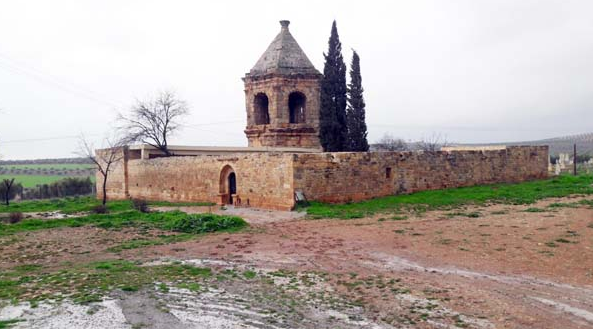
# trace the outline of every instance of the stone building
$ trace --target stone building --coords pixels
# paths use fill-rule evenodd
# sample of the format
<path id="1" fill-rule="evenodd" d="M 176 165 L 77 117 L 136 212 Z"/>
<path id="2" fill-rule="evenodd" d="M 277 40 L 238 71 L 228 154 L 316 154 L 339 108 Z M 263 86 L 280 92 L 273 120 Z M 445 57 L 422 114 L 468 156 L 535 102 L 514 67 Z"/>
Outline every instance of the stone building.
<path id="1" fill-rule="evenodd" d="M 120 149 L 122 160 L 115 164 L 107 182 L 108 199 L 136 198 L 170 201 L 201 201 L 290 211 L 296 204 L 296 196 L 326 202 L 340 202 L 357 201 L 383 196 L 427 190 L 505 182 L 516 182 L 547 177 L 548 146 L 503 147 L 477 150 L 452 150 L 437 152 L 351 152 L 329 153 L 321 152 L 319 137 L 320 80 L 322 76 L 311 63 L 289 31 L 289 21 L 281 21 L 281 31 L 249 72 L 244 76 L 247 123 L 245 131 L 249 147 L 205 147 L 173 146 L 169 149 L 175 156 L 163 157 L 158 150 L 146 145 L 129 146 Z M 102 189 L 98 185 L 99 197 Z"/>
<path id="2" fill-rule="evenodd" d="M 319 128 L 320 82 L 322 75 L 312 64 L 289 31 L 289 21 L 285 20 L 281 22 L 281 30 L 251 70 L 244 76 L 247 117 L 247 127 L 245 131 L 249 146 L 290 147 L 300 147 L 320 149 Z"/>

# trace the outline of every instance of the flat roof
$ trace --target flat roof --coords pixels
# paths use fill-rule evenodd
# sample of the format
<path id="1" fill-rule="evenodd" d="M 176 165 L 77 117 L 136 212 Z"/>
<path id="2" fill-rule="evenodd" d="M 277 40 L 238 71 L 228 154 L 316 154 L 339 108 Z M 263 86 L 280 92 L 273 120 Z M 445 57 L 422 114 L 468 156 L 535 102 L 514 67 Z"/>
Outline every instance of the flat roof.
<path id="1" fill-rule="evenodd" d="M 276 147 L 236 147 L 232 146 L 228 147 L 222 146 L 197 146 L 175 145 L 169 145 L 168 147 L 171 152 L 196 153 L 196 154 L 213 152 L 220 153 L 238 153 L 261 152 L 276 152 L 299 153 L 304 153 L 321 152 L 321 149 L 307 148 Z M 139 145 L 129 145 L 130 150 L 158 151 L 158 149 L 150 145 L 143 144 Z"/>
<path id="2" fill-rule="evenodd" d="M 441 151 L 463 151 L 482 150 L 502 150 L 508 148 L 506 145 L 460 145 L 458 146 L 449 146 L 443 147 L 442 146 Z"/>

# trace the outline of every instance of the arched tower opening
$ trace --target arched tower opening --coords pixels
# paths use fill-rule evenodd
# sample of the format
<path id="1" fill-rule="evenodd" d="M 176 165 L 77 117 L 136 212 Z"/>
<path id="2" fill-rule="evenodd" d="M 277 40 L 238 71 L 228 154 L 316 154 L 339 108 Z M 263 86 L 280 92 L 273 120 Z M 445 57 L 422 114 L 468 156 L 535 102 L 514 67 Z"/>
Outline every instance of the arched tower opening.
<path id="1" fill-rule="evenodd" d="M 259 93 L 255 95 L 254 100 L 253 106 L 254 112 L 254 121 L 255 125 L 264 125 L 270 123 L 269 108 L 269 101 L 267 95 L 264 93 Z"/>
<path id="2" fill-rule="evenodd" d="M 305 123 L 306 97 L 303 93 L 299 92 L 292 92 L 289 96 L 288 102 L 289 108 L 289 123 Z"/>

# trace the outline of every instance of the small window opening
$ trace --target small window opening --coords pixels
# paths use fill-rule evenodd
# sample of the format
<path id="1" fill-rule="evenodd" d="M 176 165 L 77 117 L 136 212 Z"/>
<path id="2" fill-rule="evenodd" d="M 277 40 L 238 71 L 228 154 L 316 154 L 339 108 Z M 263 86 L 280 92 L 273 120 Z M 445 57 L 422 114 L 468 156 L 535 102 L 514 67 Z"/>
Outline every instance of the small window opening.
<path id="1" fill-rule="evenodd" d="M 385 173 L 385 175 L 387 179 L 391 178 L 392 173 L 392 169 L 391 167 L 387 167 Z"/>

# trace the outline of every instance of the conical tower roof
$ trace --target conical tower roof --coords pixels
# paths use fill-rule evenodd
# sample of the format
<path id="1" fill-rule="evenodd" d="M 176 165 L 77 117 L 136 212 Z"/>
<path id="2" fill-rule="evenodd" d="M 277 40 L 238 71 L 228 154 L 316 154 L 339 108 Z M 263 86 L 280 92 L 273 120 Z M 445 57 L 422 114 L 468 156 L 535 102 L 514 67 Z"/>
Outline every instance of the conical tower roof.
<path id="1" fill-rule="evenodd" d="M 270 74 L 281 74 L 285 75 L 300 74 L 313 74 L 318 75 L 320 74 L 300 47 L 290 32 L 288 27 L 290 22 L 286 20 L 280 21 L 281 26 L 281 30 L 255 65 L 249 72 L 248 76 L 258 76 Z"/>

